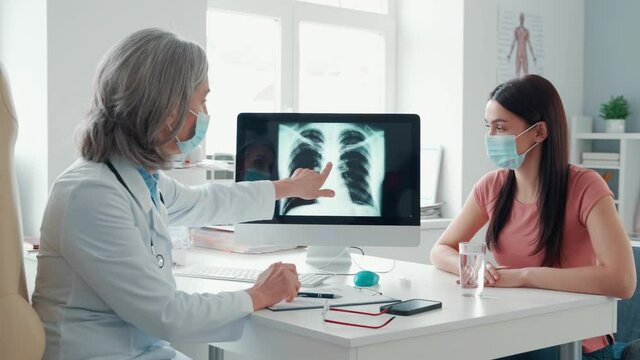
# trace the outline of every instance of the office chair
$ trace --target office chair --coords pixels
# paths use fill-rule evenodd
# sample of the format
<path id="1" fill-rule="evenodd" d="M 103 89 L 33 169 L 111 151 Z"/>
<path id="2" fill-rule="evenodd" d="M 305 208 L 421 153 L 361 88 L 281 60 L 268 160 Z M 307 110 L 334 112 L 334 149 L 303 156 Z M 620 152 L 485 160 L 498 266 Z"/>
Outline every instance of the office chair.
<path id="1" fill-rule="evenodd" d="M 41 359 L 44 351 L 45 343 L 45 337 L 42 323 L 35 311 L 31 306 L 28 299 L 22 254 L 22 234 L 17 182 L 14 167 L 14 147 L 17 136 L 18 125 L 5 69 L 0 62 L 0 358 L 7 359 Z"/>
<path id="2" fill-rule="evenodd" d="M 632 247 L 635 262 L 637 279 L 638 282 L 634 294 L 630 299 L 622 300 L 618 302 L 617 319 L 618 330 L 616 334 L 616 343 L 614 346 L 615 359 L 628 360 L 637 359 L 640 355 L 640 347 L 637 341 L 640 340 L 640 247 Z"/>

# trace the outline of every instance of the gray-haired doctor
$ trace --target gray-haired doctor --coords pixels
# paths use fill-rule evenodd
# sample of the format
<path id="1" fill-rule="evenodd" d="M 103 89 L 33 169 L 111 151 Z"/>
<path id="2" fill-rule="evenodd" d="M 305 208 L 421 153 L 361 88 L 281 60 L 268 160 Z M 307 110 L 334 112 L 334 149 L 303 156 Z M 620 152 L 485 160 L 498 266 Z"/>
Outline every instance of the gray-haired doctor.
<path id="1" fill-rule="evenodd" d="M 190 152 L 205 136 L 209 120 L 205 104 L 208 87 L 206 54 L 199 46 L 158 29 L 145 29 L 128 36 L 109 51 L 98 70 L 90 113 L 80 130 L 82 156 L 57 179 L 51 191 L 43 220 L 36 286 L 33 298 L 34 306 L 44 324 L 46 335 L 45 359 L 169 359 L 186 357 L 172 348 L 168 342 L 205 342 L 234 339 L 241 334 L 244 317 L 254 311 L 284 300 L 292 301 L 300 287 L 294 264 L 272 264 L 249 290 L 236 292 L 189 294 L 177 290 L 171 271 L 171 244 L 167 224 L 195 226 L 216 223 L 226 223 L 272 218 L 275 200 L 285 197 L 315 198 L 334 195 L 333 190 L 321 189 L 331 169 L 330 164 L 320 173 L 309 170 L 298 170 L 290 179 L 222 185 L 183 186 L 158 170 L 169 168 L 171 155 Z"/>

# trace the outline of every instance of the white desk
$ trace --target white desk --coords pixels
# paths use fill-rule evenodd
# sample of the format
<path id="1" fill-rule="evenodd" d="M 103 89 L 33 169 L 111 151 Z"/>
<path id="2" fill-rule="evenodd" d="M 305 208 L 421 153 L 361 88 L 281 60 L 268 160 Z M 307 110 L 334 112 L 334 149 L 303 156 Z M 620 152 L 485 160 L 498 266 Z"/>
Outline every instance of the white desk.
<path id="1" fill-rule="evenodd" d="M 383 329 L 373 330 L 321 322 L 320 309 L 283 312 L 259 311 L 250 316 L 241 339 L 235 342 L 211 344 L 216 347 L 258 359 L 368 359 L 490 359 L 554 345 L 567 344 L 563 348 L 564 358 L 580 359 L 577 340 L 615 332 L 616 328 L 616 299 L 608 297 L 532 289 L 505 289 L 487 288 L 481 298 L 474 299 L 460 296 L 456 276 L 439 271 L 432 266 L 398 261 L 393 272 L 381 275 L 379 290 L 386 295 L 401 299 L 420 298 L 439 300 L 443 303 L 442 309 L 406 317 L 398 317 Z M 304 249 L 263 255 L 242 255 L 195 248 L 189 251 L 188 263 L 199 262 L 231 267 L 263 268 L 278 260 L 295 263 L 300 272 L 311 271 L 304 262 Z M 177 282 L 180 289 L 190 292 L 212 292 L 229 291 L 247 288 L 251 284 L 177 277 Z M 392 260 L 370 257 L 355 257 L 360 264 L 373 270 L 390 269 Z M 341 276 L 326 281 L 327 285 L 351 283 L 352 277 Z M 399 275 L 411 279 L 411 288 L 402 288 L 398 280 Z M 356 322 L 363 319 L 357 317 L 349 318 L 344 315 L 331 314 L 332 318 L 338 317 Z M 368 311 L 376 311 L 380 305 L 369 305 L 358 308 Z M 353 264 L 352 271 L 360 270 Z"/>

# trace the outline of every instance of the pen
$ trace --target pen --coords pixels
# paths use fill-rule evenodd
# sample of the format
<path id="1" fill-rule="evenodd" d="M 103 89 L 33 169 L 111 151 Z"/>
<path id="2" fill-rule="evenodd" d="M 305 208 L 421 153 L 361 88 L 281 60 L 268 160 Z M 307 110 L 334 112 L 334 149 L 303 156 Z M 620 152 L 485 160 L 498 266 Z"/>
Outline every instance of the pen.
<path id="1" fill-rule="evenodd" d="M 297 296 L 300 297 L 322 298 L 328 299 L 332 299 L 339 298 L 337 295 L 329 293 L 324 293 L 304 292 L 298 292 Z"/>

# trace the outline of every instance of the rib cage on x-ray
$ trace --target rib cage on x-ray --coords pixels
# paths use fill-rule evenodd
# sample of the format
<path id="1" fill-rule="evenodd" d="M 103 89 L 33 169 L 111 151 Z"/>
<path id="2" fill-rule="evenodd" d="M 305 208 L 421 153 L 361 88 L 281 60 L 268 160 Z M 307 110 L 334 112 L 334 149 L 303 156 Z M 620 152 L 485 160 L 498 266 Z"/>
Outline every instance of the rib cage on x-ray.
<path id="1" fill-rule="evenodd" d="M 281 177 L 292 175 L 296 168 L 305 168 L 320 171 L 327 162 L 333 162 L 334 168 L 324 187 L 336 189 L 336 199 L 307 200 L 292 198 L 284 200 L 281 207 L 281 215 L 285 215 L 296 209 L 292 214 L 299 215 L 373 216 L 380 216 L 380 201 L 381 185 L 384 172 L 384 131 L 357 124 L 337 123 L 309 123 L 306 124 L 281 125 L 279 139 L 279 165 Z"/>
<path id="2" fill-rule="evenodd" d="M 324 143 L 324 137 L 322 133 L 315 129 L 307 129 L 300 131 L 298 139 L 294 142 L 290 157 L 290 162 L 288 167 L 289 171 L 289 176 L 292 176 L 296 169 L 303 168 L 312 169 L 316 171 L 321 171 L 322 152 Z M 316 204 L 317 200 L 306 200 L 299 198 L 288 198 L 284 200 L 283 215 L 293 208 L 303 205 Z"/>
<path id="3" fill-rule="evenodd" d="M 351 199 L 355 204 L 374 206 L 373 200 L 371 192 L 370 176 L 369 172 L 371 165 L 370 161 L 371 153 L 369 144 L 365 142 L 365 134 L 358 130 L 354 129 L 348 129 L 340 132 L 340 161 L 338 169 L 346 183 Z"/>

